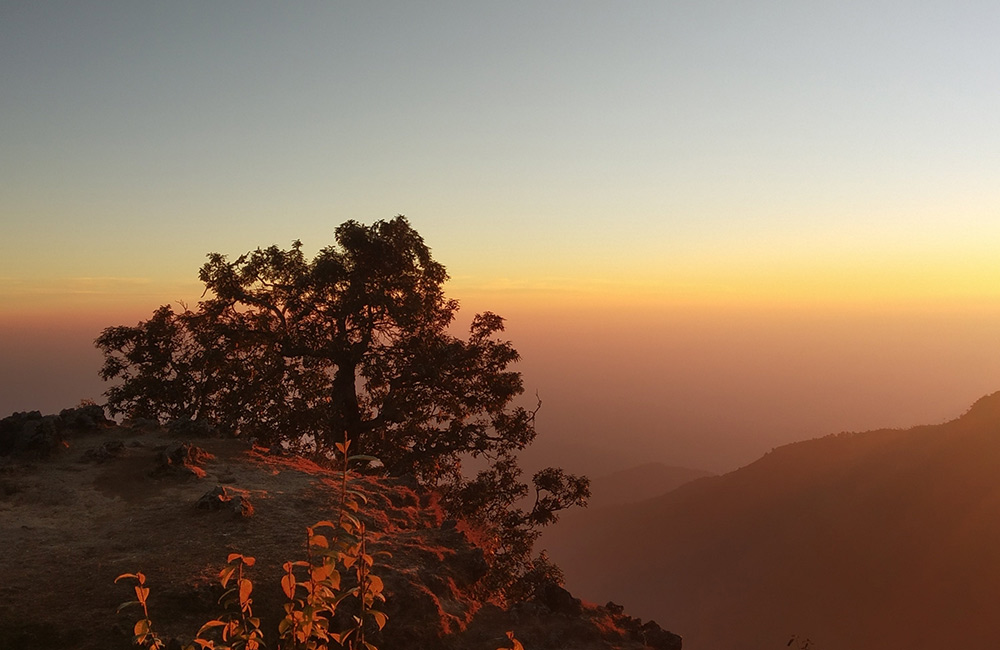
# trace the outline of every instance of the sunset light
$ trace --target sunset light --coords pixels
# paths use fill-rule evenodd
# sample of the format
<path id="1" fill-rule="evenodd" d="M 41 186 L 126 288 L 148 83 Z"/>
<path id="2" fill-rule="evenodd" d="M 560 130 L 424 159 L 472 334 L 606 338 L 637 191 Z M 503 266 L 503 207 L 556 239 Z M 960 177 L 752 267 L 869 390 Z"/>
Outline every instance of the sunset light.
<path id="1" fill-rule="evenodd" d="M 138 348 L 164 365 L 156 381 L 204 381 L 207 387 L 182 408 L 155 410 L 153 396 L 133 396 L 114 418 L 210 419 L 247 432 L 252 402 L 261 432 L 292 411 L 311 421 L 403 434 L 404 414 L 444 412 L 424 393 L 387 397 L 404 380 L 440 389 L 442 402 L 480 397 L 475 381 L 504 364 L 442 368 L 444 341 L 488 355 L 469 328 L 484 311 L 500 315 L 480 337 L 517 350 L 506 361 L 524 384 L 509 406 L 529 414 L 538 440 L 490 455 L 519 457 L 525 480 L 550 464 L 636 499 L 604 502 L 621 512 L 570 520 L 590 546 L 553 535 L 553 558 L 567 562 L 566 587 L 588 602 L 615 599 L 670 628 L 672 609 L 697 632 L 683 642 L 688 650 L 786 647 L 748 615 L 732 625 L 751 642 L 738 645 L 681 602 L 592 573 L 594 549 L 616 548 L 597 525 L 642 531 L 640 510 L 694 532 L 669 547 L 675 558 L 702 548 L 732 559 L 746 551 L 745 583 L 784 594 L 789 634 L 816 634 L 814 650 L 903 648 L 891 639 L 854 637 L 830 617 L 799 609 L 796 575 L 824 578 L 802 555 L 783 565 L 746 521 L 796 515 L 858 555 L 819 555 L 854 568 L 879 565 L 832 521 L 808 519 L 862 512 L 882 526 L 886 512 L 962 512 L 968 523 L 941 544 L 958 555 L 1000 499 L 988 466 L 993 402 L 976 402 L 1000 389 L 1000 3 L 978 2 L 576 2 L 150 3 L 0 2 L 0 415 L 115 403 L 108 391 L 141 375 Z M 891 565 L 907 579 L 873 592 L 864 630 L 887 635 L 875 615 L 908 592 L 962 591 L 936 564 L 912 580 L 907 566 Z M 940 476 L 967 476 L 982 498 L 916 489 L 918 468 Z M 138 342 L 156 309 L 172 306 L 176 339 Z M 255 384 L 254 397 L 229 395 L 266 373 L 313 383 L 283 392 Z M 740 609 L 740 587 L 706 585 L 706 604 Z M 648 572 L 665 585 L 687 569 L 666 558 Z M 301 241 L 301 259 L 266 257 L 244 267 L 258 249 L 290 250 Z M 917 525 L 902 515 L 887 535 L 918 538 Z M 367 350 L 392 332 L 413 348 Z M 774 524 L 789 545 L 817 543 Z M 674 492 L 674 478 L 718 477 Z M 883 430 L 898 432 L 861 439 L 826 435 Z M 899 557 L 919 563 L 925 550 L 916 542 Z M 456 430 L 485 416 L 453 413 Z M 984 612 L 985 595 L 953 606 Z M 439 442 L 410 442 L 410 451 L 440 449 Z M 243 342 L 234 334 L 252 322 L 259 330 Z M 1000 555 L 981 560 L 1000 576 Z M 435 316 L 404 310 L 436 304 Z M 0 457 L 17 445 L 0 437 Z M 226 355 L 227 364 L 196 366 Z"/>

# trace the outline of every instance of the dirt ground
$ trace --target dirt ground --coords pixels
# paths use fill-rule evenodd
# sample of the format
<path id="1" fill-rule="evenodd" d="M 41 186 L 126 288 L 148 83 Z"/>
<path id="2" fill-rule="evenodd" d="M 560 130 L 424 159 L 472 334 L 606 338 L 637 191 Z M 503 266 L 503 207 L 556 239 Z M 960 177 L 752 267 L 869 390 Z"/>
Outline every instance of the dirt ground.
<path id="1" fill-rule="evenodd" d="M 140 571 L 147 575 L 153 619 L 165 635 L 191 635 L 210 614 L 217 614 L 217 574 L 231 551 L 257 557 L 256 581 L 278 585 L 283 561 L 300 558 L 305 544 L 305 527 L 334 513 L 339 501 L 339 474 L 306 461 L 278 458 L 257 453 L 241 441 L 203 438 L 191 442 L 208 454 L 199 464 L 203 477 L 188 470 L 164 471 L 157 457 L 178 442 L 163 429 L 117 427 L 70 437 L 65 448 L 48 459 L 6 462 L 0 466 L 0 617 L 0 647 L 65 648 L 106 648 L 117 639 L 119 647 L 129 647 L 128 633 L 136 611 L 115 615 L 118 604 L 131 599 L 130 587 L 113 582 L 119 574 Z M 229 494 L 247 497 L 255 512 L 248 517 L 226 510 L 212 511 L 195 507 L 199 499 L 220 484 Z M 117 455 L 101 458 L 99 450 L 111 440 L 123 443 Z"/>

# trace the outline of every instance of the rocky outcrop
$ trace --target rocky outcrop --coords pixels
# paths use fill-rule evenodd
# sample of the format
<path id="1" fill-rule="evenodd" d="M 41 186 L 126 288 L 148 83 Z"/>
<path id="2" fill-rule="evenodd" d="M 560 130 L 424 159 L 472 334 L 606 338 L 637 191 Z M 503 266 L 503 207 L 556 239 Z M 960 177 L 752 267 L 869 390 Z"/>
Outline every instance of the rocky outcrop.
<path id="1" fill-rule="evenodd" d="M 75 434 L 108 428 L 116 424 L 107 418 L 102 407 L 92 404 L 63 410 L 57 415 L 43 415 L 38 411 L 16 412 L 0 421 L 0 456 L 14 456 L 37 459 L 48 457 L 61 447 L 66 446 L 67 438 Z"/>

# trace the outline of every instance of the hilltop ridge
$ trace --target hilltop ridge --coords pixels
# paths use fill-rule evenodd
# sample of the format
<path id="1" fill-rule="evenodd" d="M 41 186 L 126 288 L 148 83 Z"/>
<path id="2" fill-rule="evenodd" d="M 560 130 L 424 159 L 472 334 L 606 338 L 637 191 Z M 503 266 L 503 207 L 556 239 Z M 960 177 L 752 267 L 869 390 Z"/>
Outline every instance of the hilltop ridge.
<path id="1" fill-rule="evenodd" d="M 152 618 L 163 637 L 189 640 L 203 622 L 220 614 L 217 575 L 229 552 L 254 556 L 254 606 L 272 640 L 284 597 L 279 586 L 282 562 L 303 557 L 306 527 L 331 516 L 340 498 L 340 472 L 305 459 L 266 453 L 238 439 L 213 437 L 192 422 L 179 422 L 167 429 L 145 420 L 120 426 L 105 418 L 101 407 L 89 406 L 43 417 L 40 413 L 19 413 L 0 421 L 0 544 L 7 550 L 0 558 L 0 648 L 111 650 L 129 648 L 134 611 L 115 612 L 117 605 L 129 598 L 129 588 L 113 582 L 119 574 L 140 571 L 147 574 Z M 487 556 L 475 530 L 460 521 L 447 519 L 434 493 L 407 479 L 358 475 L 351 485 L 369 500 L 361 513 L 375 535 L 374 547 L 392 554 L 373 569 L 384 581 L 389 622 L 383 631 L 368 638 L 381 649 L 460 648 L 494 650 L 506 642 L 505 632 L 512 629 L 528 650 L 573 646 L 582 649 L 679 650 L 681 639 L 652 622 L 633 618 L 614 605 L 600 606 L 582 602 L 555 584 L 544 589 L 530 602 L 506 605 L 482 598 L 475 583 L 485 573 Z"/>

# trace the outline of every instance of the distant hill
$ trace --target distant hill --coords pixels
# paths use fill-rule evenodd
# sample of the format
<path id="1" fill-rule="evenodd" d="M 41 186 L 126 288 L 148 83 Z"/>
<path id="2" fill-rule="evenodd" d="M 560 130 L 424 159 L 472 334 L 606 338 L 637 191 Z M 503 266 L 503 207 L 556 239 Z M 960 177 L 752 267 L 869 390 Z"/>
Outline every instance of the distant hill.
<path id="1" fill-rule="evenodd" d="M 785 647 L 792 635 L 811 639 L 814 650 L 1000 648 L 1000 627 L 993 621 L 1000 598 L 1000 397 L 999 393 L 981 399 L 963 416 L 946 424 L 830 436 L 777 448 L 753 464 L 722 476 L 702 478 L 654 499 L 595 510 L 589 519 L 569 518 L 544 538 L 551 557 L 565 569 L 568 587 L 585 599 L 618 601 L 637 614 L 666 621 L 684 637 L 686 650 L 749 650 Z"/>
<path id="2" fill-rule="evenodd" d="M 626 469 L 592 479 L 591 484 L 592 497 L 588 506 L 589 510 L 621 504 L 632 503 L 659 496 L 695 479 L 713 475 L 706 471 L 680 467 L 669 466 L 663 463 L 652 462 Z M 583 514 L 587 510 L 570 512 Z"/>
<path id="3" fill-rule="evenodd" d="M 591 479 L 591 497 L 586 508 L 574 508 L 561 513 L 558 525 L 545 528 L 536 545 L 537 549 L 548 549 L 551 540 L 561 547 L 575 542 L 568 541 L 562 530 L 585 531 L 603 526 L 609 515 L 607 510 L 661 496 L 695 479 L 713 476 L 709 472 L 687 468 L 676 467 L 656 462 L 651 462 Z M 600 594 L 593 597 L 599 599 Z"/>
<path id="4" fill-rule="evenodd" d="M 638 465 L 648 459 L 640 452 L 626 447 L 579 441 L 570 441 L 553 437 L 539 436 L 529 447 L 519 453 L 518 459 L 526 474 L 554 465 L 562 468 L 568 472 L 593 477 L 605 475 Z"/>

